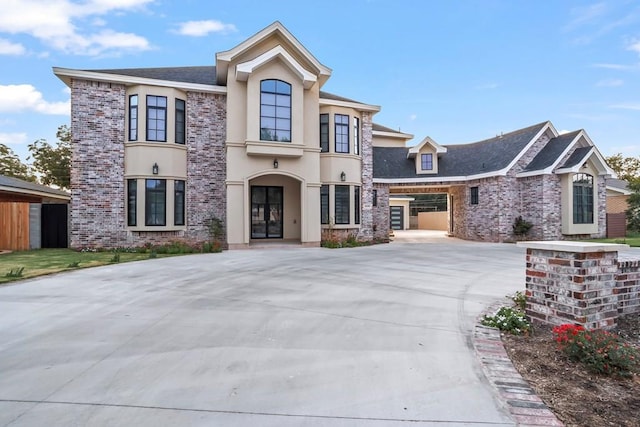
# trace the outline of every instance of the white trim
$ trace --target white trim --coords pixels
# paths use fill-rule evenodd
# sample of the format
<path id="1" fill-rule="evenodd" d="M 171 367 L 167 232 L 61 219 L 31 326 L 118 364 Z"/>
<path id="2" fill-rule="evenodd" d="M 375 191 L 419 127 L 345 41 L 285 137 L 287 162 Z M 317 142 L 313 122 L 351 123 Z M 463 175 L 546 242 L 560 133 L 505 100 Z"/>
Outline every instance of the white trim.
<path id="1" fill-rule="evenodd" d="M 100 72 L 69 69 L 65 68 L 53 67 L 54 74 L 70 87 L 70 82 L 72 78 L 85 80 L 118 83 L 128 86 L 137 85 L 142 85 L 168 87 L 189 91 L 210 93 L 227 94 L 227 88 L 222 86 L 198 84 L 138 77 Z"/>
<path id="2" fill-rule="evenodd" d="M 544 169 L 536 170 L 535 171 L 521 172 L 516 175 L 517 178 L 528 177 L 554 173 L 554 170 L 557 166 L 566 156 L 571 149 L 572 149 L 584 132 L 581 130 L 575 137 L 567 146 L 563 151 L 550 166 Z M 586 137 L 587 143 L 591 141 Z M 593 146 L 592 142 L 590 145 Z"/>
<path id="3" fill-rule="evenodd" d="M 547 130 L 551 130 L 552 134 L 556 137 L 559 136 L 557 132 L 550 121 L 547 121 L 540 131 L 536 134 L 518 155 L 514 157 L 514 158 L 503 170 L 497 171 L 497 175 L 506 175 L 507 172 L 513 168 L 513 167 L 532 146 L 536 142 L 542 137 Z"/>
<path id="4" fill-rule="evenodd" d="M 618 187 L 606 186 L 606 190 L 611 191 L 616 193 L 620 193 L 620 195 L 625 195 L 623 196 L 631 195 L 632 193 L 632 191 L 625 189 L 620 188 Z"/>
<path id="5" fill-rule="evenodd" d="M 373 136 L 378 136 L 396 138 L 409 140 L 414 138 L 414 135 L 400 132 L 395 132 L 381 131 L 373 130 L 372 133 Z"/>
<path id="6" fill-rule="evenodd" d="M 435 150 L 435 154 L 447 153 L 447 148 L 438 144 L 431 137 L 427 136 L 418 144 L 414 146 L 409 149 L 407 154 L 407 158 L 414 158 L 426 144 L 431 145 Z"/>
<path id="7" fill-rule="evenodd" d="M 361 111 L 379 112 L 381 108 L 380 106 L 364 104 L 356 102 L 343 101 L 335 100 L 331 100 L 324 98 L 319 98 L 319 106 L 335 106 L 351 108 Z"/>
<path id="8" fill-rule="evenodd" d="M 44 191 L 32 190 L 22 188 L 7 186 L 0 186 L 0 191 L 10 193 L 16 194 L 20 195 L 20 194 L 36 196 L 40 197 L 56 199 L 69 201 L 72 197 L 69 195 L 62 195 L 49 193 Z"/>
<path id="9" fill-rule="evenodd" d="M 253 71 L 277 57 L 281 57 L 289 67 L 302 81 L 305 89 L 310 89 L 317 80 L 316 76 L 305 69 L 280 45 L 278 45 L 270 50 L 253 59 L 253 60 L 236 65 L 236 79 L 239 81 L 247 81 L 249 76 Z"/>

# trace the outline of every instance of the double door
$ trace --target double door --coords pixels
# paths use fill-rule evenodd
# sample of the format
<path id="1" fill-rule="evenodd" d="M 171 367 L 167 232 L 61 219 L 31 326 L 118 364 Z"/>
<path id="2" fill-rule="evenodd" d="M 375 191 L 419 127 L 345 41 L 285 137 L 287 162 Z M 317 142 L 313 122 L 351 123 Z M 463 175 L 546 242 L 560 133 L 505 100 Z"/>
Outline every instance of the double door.
<path id="1" fill-rule="evenodd" d="M 251 186 L 251 239 L 283 238 L 283 187 L 275 186 Z"/>

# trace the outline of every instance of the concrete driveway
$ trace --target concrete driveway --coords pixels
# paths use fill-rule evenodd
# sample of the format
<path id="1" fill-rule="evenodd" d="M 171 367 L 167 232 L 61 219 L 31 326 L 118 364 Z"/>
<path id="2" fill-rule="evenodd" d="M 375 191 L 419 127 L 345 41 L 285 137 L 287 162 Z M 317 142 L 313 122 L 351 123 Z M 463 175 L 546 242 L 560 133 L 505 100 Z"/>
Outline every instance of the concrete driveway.
<path id="1" fill-rule="evenodd" d="M 524 250 L 513 245 L 445 241 L 439 244 L 402 243 L 350 249 L 284 249 L 239 251 L 153 260 L 82 270 L 0 287 L 0 426 L 377 426 L 414 425 L 437 426 L 514 425 L 499 406 L 470 347 L 470 333 L 476 317 L 493 301 L 524 287 Z"/>

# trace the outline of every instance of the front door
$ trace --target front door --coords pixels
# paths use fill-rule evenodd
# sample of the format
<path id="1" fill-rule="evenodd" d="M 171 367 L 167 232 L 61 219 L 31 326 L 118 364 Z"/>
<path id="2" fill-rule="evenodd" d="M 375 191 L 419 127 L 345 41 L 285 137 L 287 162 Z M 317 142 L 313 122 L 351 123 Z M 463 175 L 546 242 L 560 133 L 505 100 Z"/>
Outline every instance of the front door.
<path id="1" fill-rule="evenodd" d="M 390 223 L 391 229 L 396 230 L 404 230 L 404 206 L 391 206 L 390 211 Z"/>
<path id="2" fill-rule="evenodd" d="M 251 186 L 251 239 L 278 238 L 283 238 L 283 187 L 269 186 Z"/>

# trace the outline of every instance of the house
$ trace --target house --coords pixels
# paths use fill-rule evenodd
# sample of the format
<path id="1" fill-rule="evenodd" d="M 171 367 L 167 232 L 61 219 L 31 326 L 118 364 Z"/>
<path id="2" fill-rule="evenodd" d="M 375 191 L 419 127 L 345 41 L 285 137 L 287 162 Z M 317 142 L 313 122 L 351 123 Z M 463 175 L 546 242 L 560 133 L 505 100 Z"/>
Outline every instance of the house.
<path id="1" fill-rule="evenodd" d="M 277 21 L 231 49 L 216 54 L 215 66 L 86 70 L 54 68 L 54 73 L 71 88 L 71 124 L 73 155 L 71 178 L 71 246 L 117 247 L 161 243 L 176 239 L 202 241 L 210 239 L 209 226 L 213 220 L 222 223 L 228 248 L 245 248 L 256 242 L 278 240 L 297 242 L 304 246 L 318 246 L 323 238 L 387 239 L 390 221 L 390 206 L 404 208 L 412 193 L 446 194 L 449 202 L 448 227 L 451 234 L 462 238 L 500 241 L 511 238 L 510 226 L 516 215 L 528 213 L 536 234 L 544 238 L 604 234 L 601 178 L 610 171 L 584 131 L 562 136 L 548 122 L 491 140 L 462 146 L 441 146 L 428 137 L 414 148 L 405 146 L 414 136 L 372 123 L 381 107 L 321 91 L 333 71 L 318 61 L 282 24 Z M 576 210 L 569 200 L 579 191 L 585 205 Z"/>
<path id="2" fill-rule="evenodd" d="M 69 194 L 61 190 L 11 177 L 0 175 L 0 249 L 21 250 L 44 248 L 67 247 L 68 243 L 67 208 L 70 198 Z"/>
<path id="3" fill-rule="evenodd" d="M 607 237 L 612 238 L 625 237 L 627 232 L 626 215 L 626 211 L 628 208 L 628 199 L 632 192 L 629 187 L 628 182 L 623 180 L 612 178 L 606 178 L 606 202 L 607 206 L 606 210 L 607 218 Z"/>

